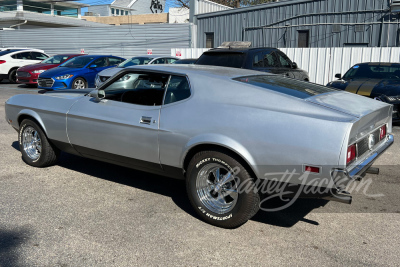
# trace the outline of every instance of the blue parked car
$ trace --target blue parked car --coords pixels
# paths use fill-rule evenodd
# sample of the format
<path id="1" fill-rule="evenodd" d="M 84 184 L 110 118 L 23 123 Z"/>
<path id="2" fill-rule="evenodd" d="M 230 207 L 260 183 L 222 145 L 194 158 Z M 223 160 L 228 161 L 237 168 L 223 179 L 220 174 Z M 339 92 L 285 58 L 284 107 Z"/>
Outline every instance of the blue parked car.
<path id="1" fill-rule="evenodd" d="M 114 67 L 126 59 L 114 56 L 94 55 L 86 55 L 84 56 L 76 57 L 69 60 L 57 67 L 41 73 L 38 79 L 38 88 L 49 90 L 77 89 L 81 89 L 95 87 L 95 76 L 101 71 L 105 69 Z"/>

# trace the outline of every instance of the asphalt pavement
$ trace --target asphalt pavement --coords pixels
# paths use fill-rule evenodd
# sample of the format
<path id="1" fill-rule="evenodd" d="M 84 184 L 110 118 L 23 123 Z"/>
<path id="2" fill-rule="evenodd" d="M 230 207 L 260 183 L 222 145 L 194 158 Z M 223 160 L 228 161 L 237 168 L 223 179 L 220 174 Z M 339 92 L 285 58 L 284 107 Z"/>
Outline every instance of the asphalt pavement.
<path id="1" fill-rule="evenodd" d="M 353 190 L 353 204 L 349 205 L 321 200 L 300 199 L 287 210 L 275 212 L 260 212 L 246 224 L 234 230 L 221 229 L 202 222 L 195 214 L 186 195 L 184 182 L 116 166 L 62 153 L 59 164 L 48 168 L 33 168 L 23 162 L 19 151 L 17 133 L 5 122 L 4 103 L 9 97 L 18 94 L 37 94 L 39 90 L 19 85 L 11 85 L 3 81 L 0 85 L 0 267 L 37 266 L 244 266 L 335 266 L 339 265 L 356 266 L 400 266 L 400 211 L 399 152 L 400 127 L 394 127 L 395 144 L 374 164 L 382 170 L 380 175 L 367 175 L 365 181 L 371 182 Z"/>

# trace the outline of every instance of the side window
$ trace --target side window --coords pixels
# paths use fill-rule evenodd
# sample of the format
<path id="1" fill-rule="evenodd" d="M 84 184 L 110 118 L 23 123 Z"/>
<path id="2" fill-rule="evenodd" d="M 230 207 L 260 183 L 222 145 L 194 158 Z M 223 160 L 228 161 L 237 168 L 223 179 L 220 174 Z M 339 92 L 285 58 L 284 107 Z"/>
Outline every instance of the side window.
<path id="1" fill-rule="evenodd" d="M 273 52 L 269 52 L 264 54 L 264 67 L 280 67 L 280 65 L 277 58 L 276 54 Z"/>
<path id="2" fill-rule="evenodd" d="M 177 59 L 171 58 L 167 58 L 166 61 L 167 59 L 167 64 L 171 64 L 175 62 L 176 60 L 177 62 Z"/>
<path id="3" fill-rule="evenodd" d="M 291 68 L 292 66 L 290 61 L 287 57 L 282 55 L 281 53 L 277 53 L 281 66 L 287 68 Z"/>
<path id="4" fill-rule="evenodd" d="M 104 67 L 108 66 L 107 58 L 105 57 L 101 58 L 100 58 L 94 61 L 91 65 L 96 65 L 96 68 Z"/>
<path id="5" fill-rule="evenodd" d="M 253 63 L 253 67 L 257 68 L 261 68 L 264 67 L 263 60 L 263 56 L 261 52 L 254 54 Z"/>
<path id="6" fill-rule="evenodd" d="M 32 60 L 32 56 L 30 52 L 22 52 L 24 53 L 19 53 L 12 56 L 15 59 L 28 60 Z"/>
<path id="7" fill-rule="evenodd" d="M 167 91 L 165 96 L 164 105 L 180 101 L 189 98 L 191 94 L 190 89 L 190 87 L 187 78 L 182 76 L 171 76 L 171 78 L 167 88 Z"/>
<path id="8" fill-rule="evenodd" d="M 156 60 L 151 64 L 165 64 L 166 62 L 165 58 L 161 58 Z"/>
<path id="9" fill-rule="evenodd" d="M 118 58 L 108 58 L 109 64 L 109 66 L 114 66 L 119 64 L 124 60 L 122 60 Z"/>
<path id="10" fill-rule="evenodd" d="M 43 60 L 47 58 L 48 58 L 48 56 L 44 54 L 37 52 L 31 52 L 33 59 L 34 60 Z"/>
<path id="11" fill-rule="evenodd" d="M 132 72 L 130 73 L 124 73 L 119 75 L 116 80 L 104 89 L 107 99 L 124 102 L 125 103 L 147 106 L 160 106 L 162 103 L 166 86 L 170 75 L 155 73 L 136 73 Z"/>
<path id="12" fill-rule="evenodd" d="M 69 57 L 67 56 L 63 56 L 65 57 L 62 57 L 62 59 L 55 63 L 62 63 L 66 61 Z"/>

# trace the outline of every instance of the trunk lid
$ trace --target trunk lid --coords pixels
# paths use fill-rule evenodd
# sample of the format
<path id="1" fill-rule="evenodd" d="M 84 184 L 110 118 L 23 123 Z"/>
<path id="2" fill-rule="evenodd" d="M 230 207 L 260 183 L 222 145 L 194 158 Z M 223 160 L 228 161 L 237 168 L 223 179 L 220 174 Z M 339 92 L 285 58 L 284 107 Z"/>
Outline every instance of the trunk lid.
<path id="1" fill-rule="evenodd" d="M 354 117 L 354 121 L 350 130 L 347 144 L 353 143 L 363 138 L 368 134 L 385 124 L 387 124 L 387 131 L 389 134 L 392 130 L 392 112 L 393 106 L 386 103 L 362 96 L 346 92 L 333 92 L 331 93 L 321 94 L 306 99 L 306 101 L 315 104 L 344 113 L 348 114 Z"/>
<path id="2" fill-rule="evenodd" d="M 372 99 L 362 96 L 342 91 L 335 91 L 337 92 L 332 92 L 318 95 L 304 99 L 308 102 L 322 106 L 344 113 L 354 116 L 356 118 L 360 118 L 365 116 L 371 113 L 378 113 L 382 116 L 386 117 L 390 115 L 391 106 L 383 102 Z"/>

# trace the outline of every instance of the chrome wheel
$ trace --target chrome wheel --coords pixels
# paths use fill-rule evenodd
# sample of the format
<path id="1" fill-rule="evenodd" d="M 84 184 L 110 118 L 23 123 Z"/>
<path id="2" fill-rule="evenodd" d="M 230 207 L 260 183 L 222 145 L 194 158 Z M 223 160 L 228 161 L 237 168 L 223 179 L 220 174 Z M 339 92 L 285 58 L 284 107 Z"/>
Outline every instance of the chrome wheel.
<path id="1" fill-rule="evenodd" d="M 200 171 L 197 176 L 196 183 L 196 188 L 197 194 L 199 198 L 203 205 L 213 212 L 218 214 L 222 214 L 226 213 L 230 211 L 235 207 L 238 197 L 238 181 L 232 172 L 218 164 L 211 163 L 204 166 Z"/>
<path id="2" fill-rule="evenodd" d="M 22 137 L 22 142 L 23 148 L 28 157 L 33 160 L 37 160 L 40 157 L 42 149 L 42 143 L 40 137 L 38 133 L 32 126 L 28 126 L 23 130 Z"/>
<path id="3" fill-rule="evenodd" d="M 84 81 L 80 79 L 78 79 L 74 81 L 73 85 L 74 89 L 85 89 L 86 86 Z"/>

